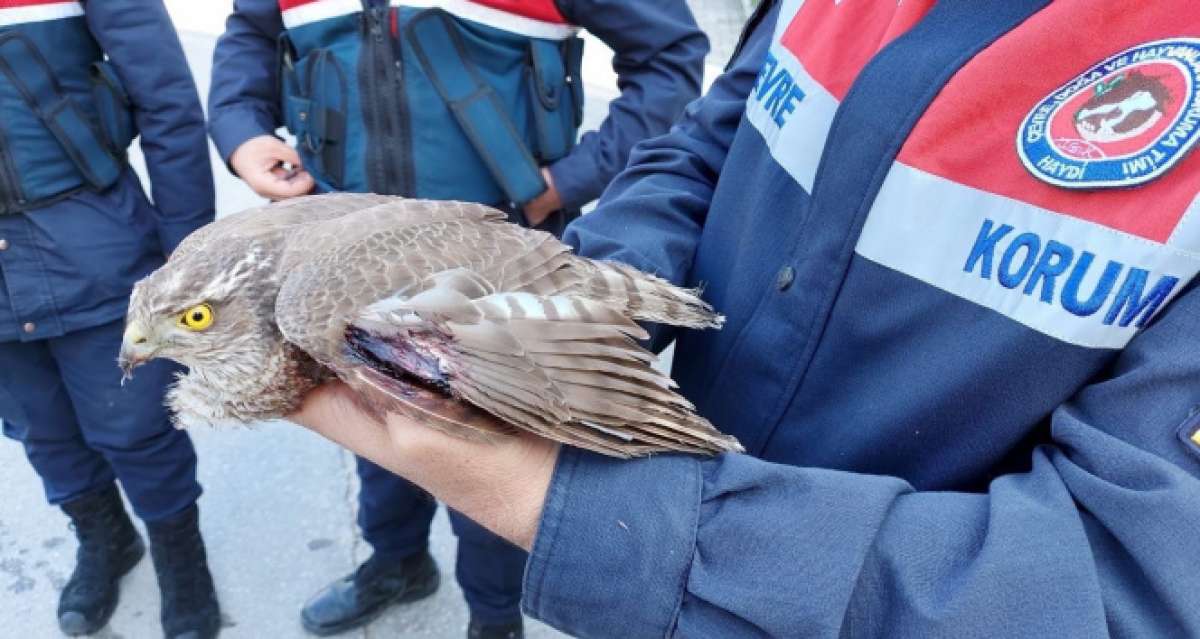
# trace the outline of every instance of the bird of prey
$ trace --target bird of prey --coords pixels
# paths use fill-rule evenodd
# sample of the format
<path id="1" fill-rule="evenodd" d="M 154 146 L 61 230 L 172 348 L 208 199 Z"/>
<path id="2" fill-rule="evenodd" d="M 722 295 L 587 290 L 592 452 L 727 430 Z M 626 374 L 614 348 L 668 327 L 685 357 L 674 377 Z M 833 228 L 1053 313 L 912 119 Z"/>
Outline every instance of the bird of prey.
<path id="1" fill-rule="evenodd" d="M 306 391 L 337 377 L 352 387 L 362 406 L 378 418 L 396 411 L 463 438 L 493 438 L 521 429 L 552 440 L 620 458 L 671 450 L 706 454 L 742 450 L 736 439 L 716 431 L 652 364 L 654 356 L 635 341 L 648 336 L 636 320 L 696 328 L 718 328 L 723 319 L 692 292 L 624 265 L 581 258 L 551 235 L 511 224 L 500 211 L 477 204 L 427 201 L 366 194 L 328 194 L 285 200 L 222 218 L 189 236 L 162 267 L 135 285 L 119 360 L 127 375 L 140 363 L 163 356 L 189 367 L 167 396 L 180 426 L 249 422 L 286 416 L 297 409 Z"/>

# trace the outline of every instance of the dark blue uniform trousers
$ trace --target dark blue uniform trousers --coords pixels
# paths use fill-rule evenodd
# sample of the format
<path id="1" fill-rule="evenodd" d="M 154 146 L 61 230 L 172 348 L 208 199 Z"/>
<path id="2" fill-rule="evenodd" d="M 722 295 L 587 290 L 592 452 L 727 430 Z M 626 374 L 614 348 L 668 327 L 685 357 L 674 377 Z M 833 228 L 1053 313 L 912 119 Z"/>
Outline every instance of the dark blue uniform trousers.
<path id="1" fill-rule="evenodd" d="M 519 617 L 522 581 L 527 555 L 522 549 L 493 534 L 454 510 L 450 510 L 449 514 L 453 529 L 458 538 L 456 577 L 473 616 L 484 623 L 499 623 Z M 357 471 L 361 481 L 358 522 L 365 538 L 377 553 L 403 557 L 423 550 L 427 545 L 431 521 L 436 510 L 436 501 L 418 487 L 363 458 L 357 458 Z"/>
<path id="2" fill-rule="evenodd" d="M 30 461 L 43 482 L 48 501 L 56 505 L 100 489 L 119 479 L 138 517 L 149 522 L 165 519 L 191 506 L 202 492 L 196 478 L 196 456 L 189 436 L 173 427 L 163 401 L 165 391 L 179 367 L 160 359 L 139 368 L 133 378 L 121 386 L 121 372 L 116 364 L 123 328 L 123 320 L 53 338 L 30 342 L 0 342 L 0 415 L 6 436 L 21 442 Z"/>

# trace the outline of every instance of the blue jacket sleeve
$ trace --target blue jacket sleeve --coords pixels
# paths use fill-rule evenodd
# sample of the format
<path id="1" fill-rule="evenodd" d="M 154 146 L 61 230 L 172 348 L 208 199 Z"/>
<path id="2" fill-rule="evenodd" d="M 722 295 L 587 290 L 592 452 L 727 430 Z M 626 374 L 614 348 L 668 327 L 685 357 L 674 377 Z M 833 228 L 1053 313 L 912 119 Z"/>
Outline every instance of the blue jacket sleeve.
<path id="1" fill-rule="evenodd" d="M 151 184 L 153 201 L 159 216 L 159 233 L 164 252 L 170 253 L 190 232 L 214 219 L 214 187 L 201 103 L 179 39 L 161 1 L 106 0 L 87 3 L 86 16 L 89 28 L 114 66 L 130 98 Z"/>
<path id="2" fill-rule="evenodd" d="M 278 3 L 274 0 L 236 0 L 231 14 L 227 19 L 225 32 L 218 40 L 214 53 L 212 79 L 208 101 L 210 134 L 222 158 L 227 164 L 233 152 L 244 142 L 256 136 L 273 134 L 282 124 L 277 65 L 277 40 L 284 31 Z"/>
<path id="3" fill-rule="evenodd" d="M 597 130 L 583 135 L 577 147 L 567 156 L 548 168 L 565 207 L 576 209 L 598 197 L 616 174 L 624 168 L 634 145 L 639 141 L 665 133 L 687 104 L 699 96 L 703 74 L 703 61 L 709 49 L 708 40 L 696 23 L 684 0 L 559 0 L 560 9 L 570 21 L 585 28 L 614 49 L 613 67 L 618 76 L 619 97 L 611 102 L 608 116 Z"/>
<path id="4" fill-rule="evenodd" d="M 692 102 L 667 134 L 640 142 L 633 150 L 628 167 L 609 186 L 596 209 L 571 224 L 565 231 L 564 241 L 589 258 L 621 261 L 680 285 L 686 282 L 717 181 L 769 43 L 767 30 L 759 29 L 747 42 L 744 49 L 727 72 L 716 79 L 704 97 Z M 655 345 L 662 346 L 670 340 L 670 328 L 659 326 L 652 329 Z"/>
<path id="5" fill-rule="evenodd" d="M 1200 544 L 1200 447 L 1189 439 L 1200 419 L 1193 414 L 1200 399 L 1200 319 L 1200 290 L 1192 288 L 1124 350 L 1105 377 L 1080 390 L 1049 417 L 1025 471 L 995 477 L 985 493 L 923 492 L 896 478 L 776 465 L 738 454 L 707 461 L 670 455 L 626 464 L 564 450 L 549 493 L 526 577 L 527 612 L 578 636 L 646 636 L 721 637 L 784 636 L 1003 637 L 1200 636 L 1200 571 L 1195 570 Z M 964 429 L 963 437 L 987 436 Z"/>

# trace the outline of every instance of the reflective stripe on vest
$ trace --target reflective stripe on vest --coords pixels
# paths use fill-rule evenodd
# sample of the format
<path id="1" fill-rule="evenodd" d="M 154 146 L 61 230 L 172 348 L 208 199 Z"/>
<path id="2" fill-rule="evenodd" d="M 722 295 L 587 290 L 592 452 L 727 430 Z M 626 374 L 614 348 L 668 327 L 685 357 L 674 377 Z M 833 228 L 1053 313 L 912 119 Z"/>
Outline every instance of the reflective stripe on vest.
<path id="1" fill-rule="evenodd" d="M 43 0 L 0 0 L 0 26 L 5 26 L 80 16 L 85 14 L 81 3 L 77 1 Z"/>
<path id="2" fill-rule="evenodd" d="M 390 6 L 414 8 L 440 8 L 457 17 L 528 37 L 555 40 L 564 40 L 578 34 L 579 28 L 568 23 L 552 0 L 431 0 L 393 0 Z M 362 11 L 362 0 L 279 0 L 284 26 L 290 29 L 317 21 Z"/>

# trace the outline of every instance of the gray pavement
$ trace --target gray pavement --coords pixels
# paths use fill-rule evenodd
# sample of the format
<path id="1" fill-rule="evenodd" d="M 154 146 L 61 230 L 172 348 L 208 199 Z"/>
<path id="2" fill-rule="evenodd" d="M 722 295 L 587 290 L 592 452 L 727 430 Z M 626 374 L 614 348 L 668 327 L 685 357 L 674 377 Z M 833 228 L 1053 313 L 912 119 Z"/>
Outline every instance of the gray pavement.
<path id="1" fill-rule="evenodd" d="M 298 609 L 309 596 L 330 581 L 347 573 L 371 553 L 355 526 L 357 483 L 352 456 L 322 438 L 281 421 L 233 431 L 200 430 L 191 432 L 200 458 L 199 475 L 206 492 L 200 501 L 202 522 L 224 615 L 223 639 L 306 637 L 298 622 Z M 0 637 L 36 639 L 59 637 L 54 617 L 58 594 L 70 572 L 76 545 L 63 514 L 45 504 L 40 484 L 17 443 L 0 438 L 0 554 Z M 455 541 L 443 509 L 437 513 L 430 546 L 443 572 L 442 586 L 435 596 L 415 604 L 393 608 L 368 627 L 346 637 L 450 638 L 463 636 L 467 620 L 461 594 L 453 578 Z M 148 557 L 123 580 L 121 602 L 112 622 L 95 637 L 137 639 L 161 636 L 157 587 Z M 708 79 L 728 58 L 744 16 L 740 0 L 691 0 L 696 16 L 715 42 Z M 595 126 L 605 114 L 607 101 L 614 96 L 604 47 L 590 43 L 588 82 L 587 126 Z M 181 37 L 202 92 L 206 92 L 215 35 L 209 19 L 203 27 L 180 20 Z M 219 213 L 226 214 L 262 201 L 226 172 L 213 151 Z M 547 627 L 530 621 L 527 634 L 534 639 L 563 636 Z M 135 168 L 143 164 L 134 152 Z"/>

